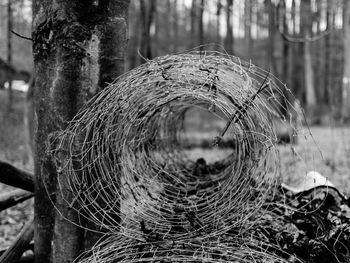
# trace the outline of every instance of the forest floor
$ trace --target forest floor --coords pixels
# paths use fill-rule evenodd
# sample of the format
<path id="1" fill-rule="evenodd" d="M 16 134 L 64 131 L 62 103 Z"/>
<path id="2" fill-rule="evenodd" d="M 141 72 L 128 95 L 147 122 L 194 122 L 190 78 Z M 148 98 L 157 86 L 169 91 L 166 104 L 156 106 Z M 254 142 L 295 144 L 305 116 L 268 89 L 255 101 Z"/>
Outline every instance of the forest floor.
<path id="1" fill-rule="evenodd" d="M 281 160 L 281 181 L 292 186 L 298 184 L 303 181 L 307 172 L 313 170 L 318 172 L 325 176 L 337 187 L 348 196 L 350 195 L 350 127 L 328 127 L 315 126 L 310 127 L 311 135 L 308 128 L 301 129 L 301 134 L 298 138 L 298 145 L 293 145 L 287 144 L 278 146 Z M 25 112 L 25 93 L 19 92 L 15 92 L 14 102 L 11 113 L 7 112 L 7 94 L 5 90 L 0 90 L 0 160 L 8 162 L 19 168 L 32 172 L 33 170 L 33 160 L 29 149 L 27 129 L 24 120 Z M 10 209 L 0 212 L 0 249 L 9 246 L 19 232 L 22 227 L 33 215 L 33 200 L 29 200 Z M 210 158 L 219 153 L 208 150 L 197 150 L 202 155 Z M 1 184 L 0 183 L 0 194 L 14 188 Z"/>
<path id="2" fill-rule="evenodd" d="M 28 135 L 26 131 L 24 119 L 25 113 L 25 93 L 16 91 L 14 93 L 14 99 L 11 111 L 8 111 L 7 95 L 7 90 L 0 90 L 0 160 L 8 162 L 19 168 L 32 172 L 33 170 L 33 161 L 27 141 Z M 9 209 L 0 212 L 0 251 L 11 244 L 24 225 L 33 215 L 33 208 L 34 200 L 30 199 Z M 0 183 L 0 195 L 15 188 Z"/>

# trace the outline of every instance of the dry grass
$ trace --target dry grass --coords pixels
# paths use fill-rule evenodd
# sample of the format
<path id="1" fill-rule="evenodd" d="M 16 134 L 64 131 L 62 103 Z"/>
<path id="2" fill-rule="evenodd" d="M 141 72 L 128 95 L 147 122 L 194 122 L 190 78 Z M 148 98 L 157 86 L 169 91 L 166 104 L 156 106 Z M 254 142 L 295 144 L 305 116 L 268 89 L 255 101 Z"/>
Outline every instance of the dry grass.
<path id="1" fill-rule="evenodd" d="M 290 145 L 280 146 L 279 148 L 281 159 L 281 180 L 288 184 L 297 185 L 302 182 L 307 172 L 313 170 L 318 172 L 326 177 L 342 191 L 348 195 L 350 195 L 350 127 L 325 127 L 315 126 L 310 128 L 311 134 L 307 128 L 304 129 L 299 137 L 299 141 L 298 145 Z"/>

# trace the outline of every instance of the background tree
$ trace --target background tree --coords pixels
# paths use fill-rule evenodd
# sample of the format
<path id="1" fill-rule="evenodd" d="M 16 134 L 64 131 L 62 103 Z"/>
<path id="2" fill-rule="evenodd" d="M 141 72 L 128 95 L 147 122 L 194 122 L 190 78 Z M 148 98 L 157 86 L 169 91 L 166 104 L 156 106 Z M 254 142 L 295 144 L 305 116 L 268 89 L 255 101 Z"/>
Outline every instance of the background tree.
<path id="1" fill-rule="evenodd" d="M 56 171 L 52 159 L 47 153 L 47 145 L 49 137 L 55 132 L 65 129 L 68 123 L 91 96 L 95 94 L 124 71 L 124 56 L 127 40 L 127 13 L 129 1 L 67 1 L 54 2 L 48 1 L 33 1 L 33 52 L 35 65 L 36 85 L 35 95 L 37 123 L 35 158 L 35 262 L 71 262 L 78 256 L 80 252 L 90 247 L 97 237 L 74 225 L 65 219 L 76 222 L 78 215 L 69 208 L 56 188 L 57 183 L 65 185 L 65 176 L 60 177 L 60 182 L 55 181 Z M 53 208 L 52 201 L 58 209 L 60 214 Z M 72 193 L 66 192 L 66 198 L 70 197 Z"/>
<path id="2" fill-rule="evenodd" d="M 196 43 L 197 39 L 198 31 L 198 27 L 196 26 L 197 16 L 197 0 L 192 0 L 192 3 L 190 11 L 190 19 L 191 17 L 190 24 L 191 22 L 190 29 L 191 37 L 192 41 L 191 42 L 193 46 L 195 46 L 199 43 Z"/>
<path id="3" fill-rule="evenodd" d="M 7 7 L 7 63 L 10 65 L 12 65 L 12 32 L 11 34 L 12 28 L 12 5 L 10 0 L 8 0 Z M 13 100 L 12 83 L 12 77 L 10 74 L 10 78 L 8 80 L 8 93 L 9 97 L 8 104 L 8 109 L 11 110 Z"/>
<path id="4" fill-rule="evenodd" d="M 266 0 L 265 3 L 266 9 L 268 13 L 268 30 L 269 42 L 267 50 L 267 55 L 268 69 L 272 71 L 272 73 L 278 75 L 276 62 L 275 55 L 275 44 L 276 20 L 276 8 L 274 4 L 271 0 Z"/>
<path id="5" fill-rule="evenodd" d="M 244 34 L 247 42 L 248 50 L 248 54 L 251 55 L 253 51 L 253 41 L 251 32 L 252 18 L 252 12 L 253 2 L 252 0 L 248 0 L 244 2 L 244 17 L 245 15 L 244 24 L 244 29 L 245 33 Z"/>
<path id="6" fill-rule="evenodd" d="M 221 20 L 222 5 L 221 0 L 218 0 L 217 3 L 217 9 L 216 16 L 217 26 L 216 30 L 217 28 L 216 42 L 219 44 L 221 44 L 221 23 L 220 18 Z"/>
<path id="7" fill-rule="evenodd" d="M 234 53 L 234 49 L 233 44 L 234 46 L 233 31 L 233 27 L 232 29 L 233 23 L 233 17 L 232 19 L 233 13 L 233 0 L 227 0 L 226 9 L 226 36 L 224 45 L 227 53 L 233 55 Z"/>
<path id="8" fill-rule="evenodd" d="M 205 6 L 205 1 L 203 0 L 201 0 L 200 4 L 198 8 L 199 8 L 198 13 L 199 13 L 198 18 L 198 44 L 199 46 L 205 44 L 204 43 L 204 35 L 203 14 Z M 201 46 L 200 49 L 203 50 L 203 47 Z"/>
<path id="9" fill-rule="evenodd" d="M 312 34 L 312 20 L 310 19 L 311 9 L 311 0 L 305 0 L 300 2 L 301 17 L 302 35 L 305 40 L 303 43 L 303 53 L 304 71 L 305 87 L 306 107 L 310 110 L 314 108 L 316 104 L 316 97 L 314 83 L 314 72 L 312 62 L 311 49 L 311 45 L 310 41 Z"/>
<path id="10" fill-rule="evenodd" d="M 330 77 L 331 55 L 331 38 L 332 34 L 327 34 L 325 37 L 324 44 L 325 42 L 324 51 L 324 68 L 323 81 L 325 86 L 324 90 L 325 90 L 324 98 L 325 96 L 325 103 L 331 104 L 330 103 L 332 100 L 331 96 L 332 96 L 330 89 L 330 83 L 331 85 Z M 331 8 L 332 0 L 327 0 L 326 5 L 326 29 L 327 31 L 331 30 L 332 27 L 331 22 L 331 14 L 332 16 Z"/>
<path id="11" fill-rule="evenodd" d="M 140 0 L 140 17 L 142 32 L 140 45 L 140 49 L 141 55 L 147 59 L 152 59 L 151 32 L 151 26 L 152 26 L 156 10 L 156 0 L 147 1 L 147 4 L 145 0 Z M 141 56 L 141 62 L 145 62 L 145 61 Z"/>
<path id="12" fill-rule="evenodd" d="M 346 1 L 344 0 L 344 19 L 343 17 L 344 25 L 343 24 L 344 32 L 344 60 L 343 83 L 343 90 L 342 94 L 343 98 L 342 109 L 342 117 L 344 121 L 348 121 L 350 117 L 350 4 Z"/>

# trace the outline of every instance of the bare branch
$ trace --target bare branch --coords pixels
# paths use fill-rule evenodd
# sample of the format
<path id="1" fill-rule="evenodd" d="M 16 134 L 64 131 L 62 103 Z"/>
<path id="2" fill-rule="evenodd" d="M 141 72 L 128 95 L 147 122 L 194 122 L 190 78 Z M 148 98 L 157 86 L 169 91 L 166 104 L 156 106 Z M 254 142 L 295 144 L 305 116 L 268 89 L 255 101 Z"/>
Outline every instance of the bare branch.
<path id="1" fill-rule="evenodd" d="M 33 39 L 25 36 L 21 35 L 18 33 L 12 30 L 11 29 L 11 33 L 12 33 L 17 36 L 21 38 L 26 40 L 33 41 Z"/>
<path id="2" fill-rule="evenodd" d="M 0 162 L 0 183 L 3 183 L 8 185 L 26 190 L 32 192 L 34 192 L 34 178 L 33 174 L 30 173 L 23 170 L 21 170 L 5 162 L 1 161 Z"/>
<path id="3" fill-rule="evenodd" d="M 15 189 L 17 190 L 10 191 L 6 193 L 0 195 L 0 211 L 2 211 L 17 204 L 29 199 L 30 198 L 34 196 L 34 194 L 30 192 L 23 190 L 19 189 Z"/>

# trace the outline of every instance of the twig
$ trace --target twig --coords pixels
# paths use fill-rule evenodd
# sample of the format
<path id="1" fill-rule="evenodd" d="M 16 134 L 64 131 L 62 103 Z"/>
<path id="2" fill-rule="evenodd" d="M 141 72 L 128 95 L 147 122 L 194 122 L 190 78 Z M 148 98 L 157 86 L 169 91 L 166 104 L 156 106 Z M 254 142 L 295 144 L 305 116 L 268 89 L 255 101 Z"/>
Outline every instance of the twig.
<path id="1" fill-rule="evenodd" d="M 17 36 L 21 38 L 26 40 L 33 41 L 33 39 L 25 36 L 21 35 L 18 33 L 12 30 L 11 29 L 11 33 L 12 33 Z"/>
<path id="2" fill-rule="evenodd" d="M 226 125 L 222 131 L 221 131 L 220 135 L 215 138 L 215 140 L 214 144 L 218 144 L 219 141 L 219 139 L 220 141 L 227 131 L 229 127 L 233 122 L 237 122 L 243 114 L 245 114 L 246 111 L 253 101 L 254 101 L 258 94 L 262 92 L 265 88 L 269 86 L 269 82 L 266 83 L 266 79 L 267 80 L 270 73 L 271 72 L 268 72 L 263 82 L 255 94 L 254 94 L 250 97 L 244 102 L 242 107 L 238 107 L 238 108 L 234 114 L 226 124 Z"/>
<path id="3" fill-rule="evenodd" d="M 0 197 L 0 211 L 2 211 L 17 204 L 29 199 L 30 198 L 34 196 L 33 193 L 20 189 L 15 189 L 17 190 L 10 191 L 4 194 L 1 194 Z"/>

